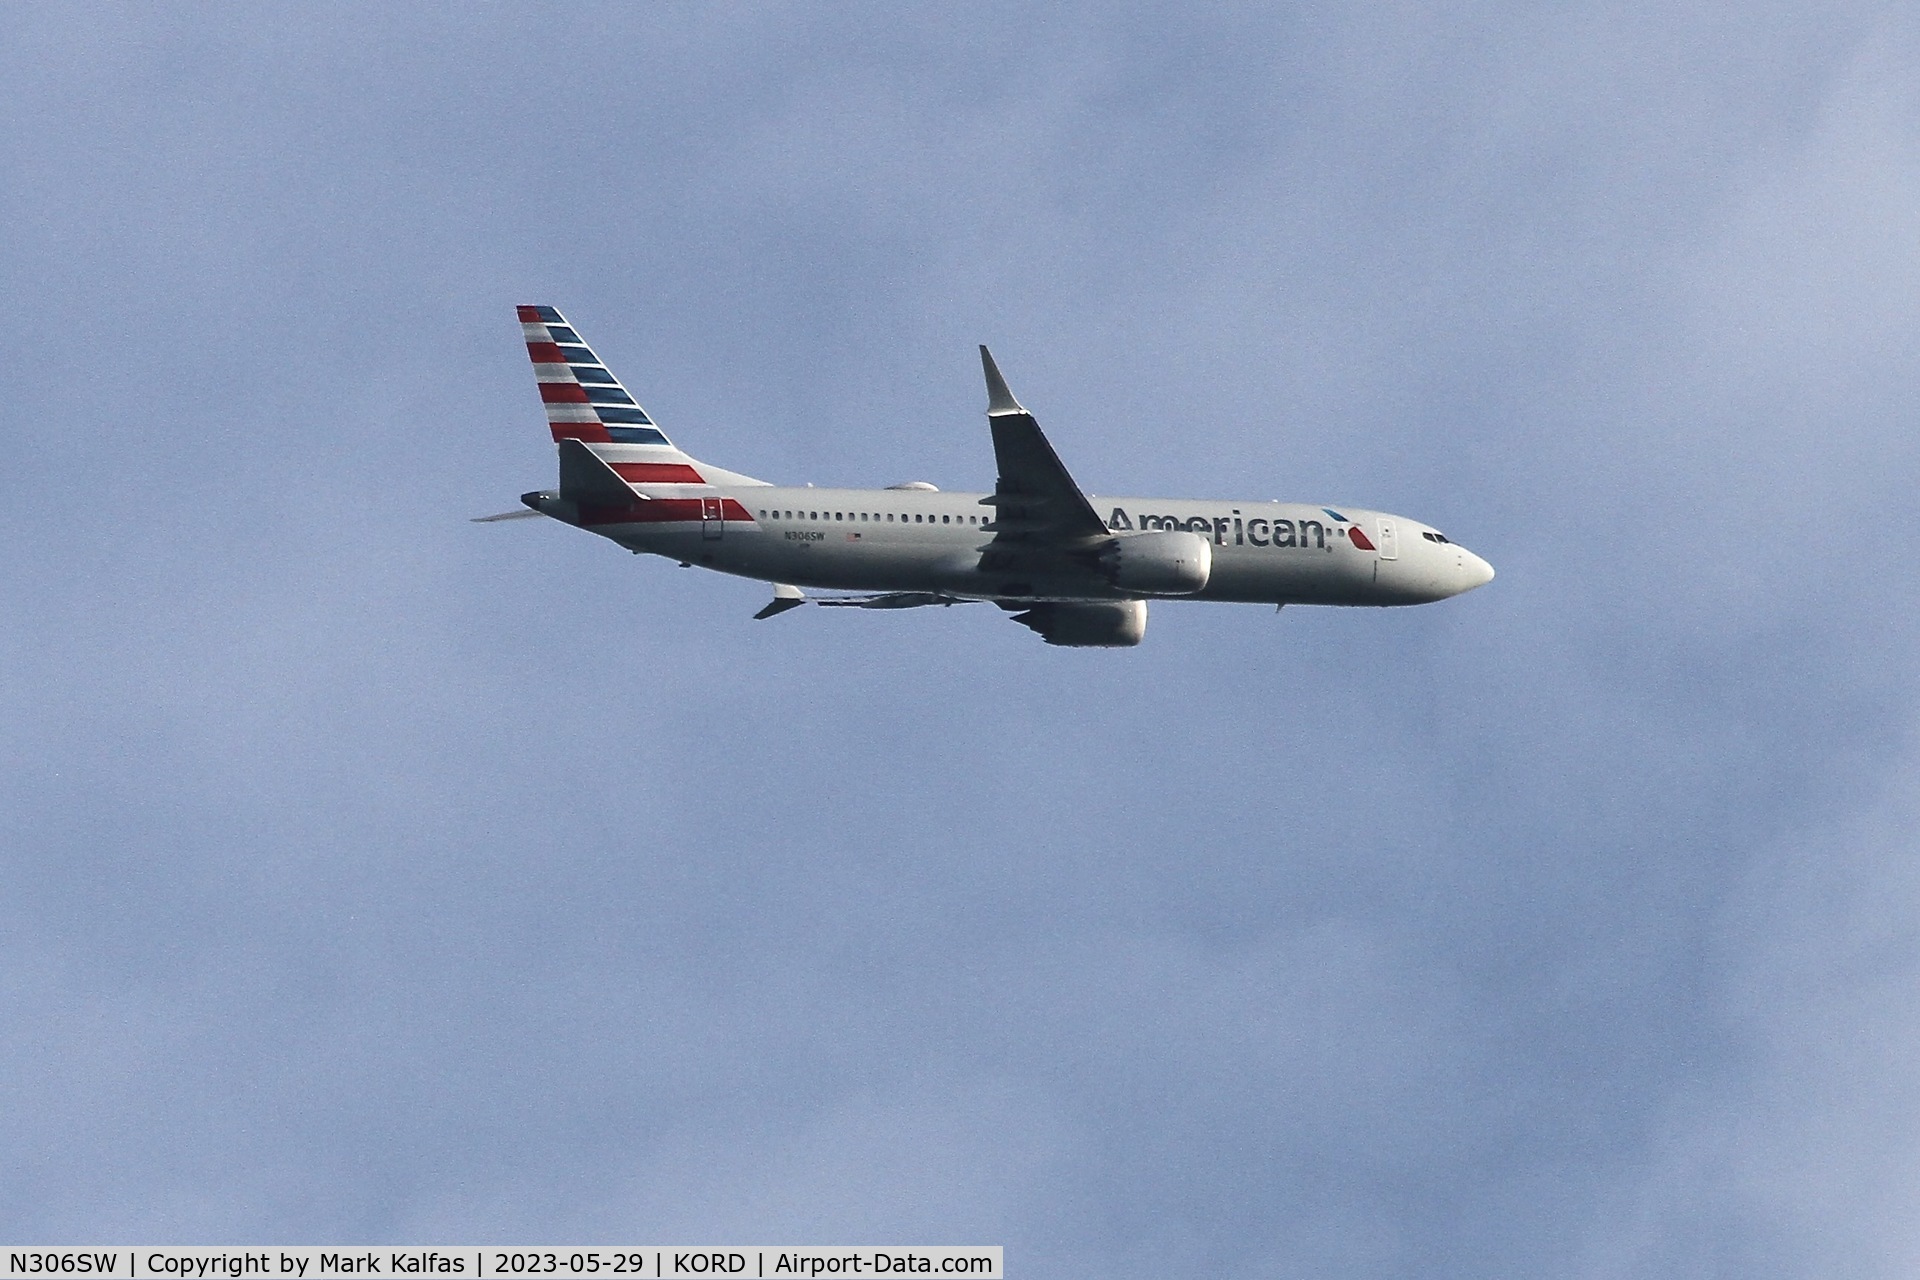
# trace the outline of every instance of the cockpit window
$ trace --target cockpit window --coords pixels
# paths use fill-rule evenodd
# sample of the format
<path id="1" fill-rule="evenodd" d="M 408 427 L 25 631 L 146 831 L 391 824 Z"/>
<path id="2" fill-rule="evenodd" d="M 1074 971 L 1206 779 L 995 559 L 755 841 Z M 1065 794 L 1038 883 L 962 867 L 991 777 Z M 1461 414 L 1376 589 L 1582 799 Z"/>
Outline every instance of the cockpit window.
<path id="1" fill-rule="evenodd" d="M 1430 541 L 1441 544 L 1448 544 L 1450 541 L 1446 536 L 1435 531 L 1422 531 L 1423 538 Z"/>

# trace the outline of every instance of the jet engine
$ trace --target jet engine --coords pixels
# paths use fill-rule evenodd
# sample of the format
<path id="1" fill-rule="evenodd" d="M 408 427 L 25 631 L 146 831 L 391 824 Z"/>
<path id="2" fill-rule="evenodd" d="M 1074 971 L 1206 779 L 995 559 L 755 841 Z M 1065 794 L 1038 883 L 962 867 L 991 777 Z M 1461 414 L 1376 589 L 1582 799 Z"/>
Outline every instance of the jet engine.
<path id="1" fill-rule="evenodd" d="M 1110 583 L 1120 590 L 1147 595 L 1189 595 L 1204 589 L 1210 577 L 1213 550 L 1209 540 L 1192 531 L 1158 531 L 1121 536 L 1101 549 L 1100 564 Z"/>
<path id="2" fill-rule="evenodd" d="M 1141 644 L 1147 624 L 1147 602 L 1139 600 L 1110 602 L 1039 602 L 1014 616 L 1014 620 L 1034 630 L 1049 644 L 1072 647 L 1129 647 Z"/>

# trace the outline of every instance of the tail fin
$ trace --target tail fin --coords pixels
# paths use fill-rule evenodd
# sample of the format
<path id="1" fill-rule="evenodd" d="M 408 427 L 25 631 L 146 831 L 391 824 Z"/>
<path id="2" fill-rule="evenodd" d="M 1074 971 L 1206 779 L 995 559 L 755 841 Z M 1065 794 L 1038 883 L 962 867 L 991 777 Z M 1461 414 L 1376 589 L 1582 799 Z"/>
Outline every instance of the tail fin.
<path id="1" fill-rule="evenodd" d="M 616 443 L 674 447 L 671 442 L 554 307 L 522 305 L 517 310 L 554 440 L 572 439 L 592 444 Z"/>

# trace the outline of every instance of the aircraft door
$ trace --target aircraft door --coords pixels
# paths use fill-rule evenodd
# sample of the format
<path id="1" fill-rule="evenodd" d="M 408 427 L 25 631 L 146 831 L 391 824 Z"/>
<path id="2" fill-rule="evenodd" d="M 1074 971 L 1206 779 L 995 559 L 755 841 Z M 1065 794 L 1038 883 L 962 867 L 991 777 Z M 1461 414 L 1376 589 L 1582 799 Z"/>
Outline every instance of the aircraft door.
<path id="1" fill-rule="evenodd" d="M 1379 521 L 1378 532 L 1378 555 L 1381 560 L 1396 560 L 1398 556 L 1397 531 L 1395 521 L 1390 518 L 1383 518 Z"/>
<path id="2" fill-rule="evenodd" d="M 724 515 L 721 497 L 702 497 L 701 502 L 701 528 L 703 540 L 719 540 L 722 536 L 724 525 Z"/>

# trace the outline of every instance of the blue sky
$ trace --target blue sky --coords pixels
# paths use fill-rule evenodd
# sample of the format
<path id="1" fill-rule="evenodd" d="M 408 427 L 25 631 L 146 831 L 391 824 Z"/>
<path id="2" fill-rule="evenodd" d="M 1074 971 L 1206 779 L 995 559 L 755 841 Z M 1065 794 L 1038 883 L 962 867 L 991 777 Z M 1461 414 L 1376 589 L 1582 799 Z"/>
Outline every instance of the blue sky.
<path id="1" fill-rule="evenodd" d="M 1134 7 L 659 6 L 18 8 L 0 19 L 0 285 L 11 304 L 0 599 L 0 1020 L 0 1235 L 21 1242 L 1002 1242 L 1021 1275 L 1907 1276 L 1920 1261 L 1920 761 L 1908 512 L 1920 473 L 1914 308 L 1920 287 L 1920 24 L 1904 5 L 1593 5 Z M 1061 652 L 981 610 L 750 620 L 764 589 L 631 556 L 559 526 L 467 524 L 551 479 L 552 455 L 510 307 L 559 305 L 690 453 L 779 482 L 991 484 L 975 343 L 985 341 L 1087 488 L 1360 503 L 1436 523 L 1501 570 L 1486 591 L 1402 612 L 1158 606 L 1141 650 Z"/>

